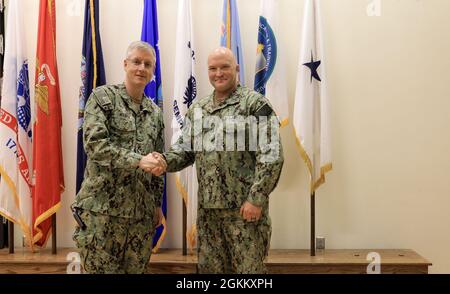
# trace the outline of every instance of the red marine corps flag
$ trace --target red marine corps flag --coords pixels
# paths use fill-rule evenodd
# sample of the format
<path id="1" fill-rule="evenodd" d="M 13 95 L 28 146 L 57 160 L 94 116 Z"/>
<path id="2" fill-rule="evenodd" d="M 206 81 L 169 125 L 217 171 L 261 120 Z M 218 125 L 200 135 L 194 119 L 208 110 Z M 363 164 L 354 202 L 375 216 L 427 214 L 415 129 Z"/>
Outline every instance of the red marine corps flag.
<path id="1" fill-rule="evenodd" d="M 62 158 L 61 129 L 62 124 L 60 94 L 56 57 L 56 45 L 55 41 L 56 31 L 55 0 L 40 0 L 36 64 L 35 97 L 35 106 L 36 120 L 34 126 L 33 151 L 33 175 L 34 185 L 32 193 L 33 203 L 33 240 L 36 245 L 44 246 L 50 234 L 51 222 L 50 217 L 60 208 L 60 195 L 64 188 L 64 182 Z"/>

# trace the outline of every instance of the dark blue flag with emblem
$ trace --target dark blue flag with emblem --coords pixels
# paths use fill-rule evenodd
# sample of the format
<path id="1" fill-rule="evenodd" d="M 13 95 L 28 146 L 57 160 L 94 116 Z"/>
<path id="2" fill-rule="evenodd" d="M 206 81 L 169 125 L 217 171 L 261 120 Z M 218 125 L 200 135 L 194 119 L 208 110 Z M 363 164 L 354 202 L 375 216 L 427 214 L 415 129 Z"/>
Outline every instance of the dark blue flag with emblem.
<path id="1" fill-rule="evenodd" d="M 80 190 L 84 176 L 84 172 L 86 165 L 87 157 L 83 147 L 83 134 L 82 127 L 84 119 L 84 109 L 87 101 L 93 89 L 106 83 L 104 66 L 99 28 L 99 0 L 86 0 L 85 3 L 84 30 L 82 50 L 81 73 L 82 84 L 80 88 L 79 99 L 78 128 L 77 159 L 76 193 Z"/>
<path id="2" fill-rule="evenodd" d="M 161 79 L 161 67 L 158 43 L 159 42 L 158 31 L 157 8 L 156 0 L 144 0 L 144 8 L 142 26 L 141 40 L 147 42 L 154 47 L 156 55 L 156 63 L 155 72 L 153 78 L 147 86 L 146 85 L 145 92 L 146 96 L 153 100 L 161 109 L 163 106 L 162 86 Z M 156 252 L 160 246 L 165 236 L 166 232 L 167 205 L 166 188 L 166 177 L 164 180 L 165 185 L 163 193 L 162 208 L 163 216 L 162 225 L 157 228 L 153 240 L 153 252 Z"/>

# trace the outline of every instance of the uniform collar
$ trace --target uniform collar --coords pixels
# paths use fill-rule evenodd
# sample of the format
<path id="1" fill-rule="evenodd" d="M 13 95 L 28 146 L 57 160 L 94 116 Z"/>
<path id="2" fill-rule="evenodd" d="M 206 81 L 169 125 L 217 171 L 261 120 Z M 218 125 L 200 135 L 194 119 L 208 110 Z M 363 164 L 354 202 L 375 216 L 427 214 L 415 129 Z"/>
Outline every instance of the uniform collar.
<path id="1" fill-rule="evenodd" d="M 215 91 L 210 95 L 204 109 L 210 113 L 212 113 L 221 109 L 228 107 L 229 105 L 233 105 L 239 103 L 241 99 L 242 88 L 239 84 L 236 89 L 231 93 L 230 94 L 228 98 L 226 98 L 222 104 L 216 106 L 214 102 Z"/>
<path id="2" fill-rule="evenodd" d="M 127 92 L 124 83 L 123 83 L 119 85 L 120 90 L 120 94 L 122 98 L 130 109 L 132 109 L 132 104 L 134 103 L 131 98 L 131 97 Z M 143 99 L 141 103 L 141 111 L 153 112 L 152 111 L 151 102 L 149 98 L 144 93 L 143 95 Z"/>

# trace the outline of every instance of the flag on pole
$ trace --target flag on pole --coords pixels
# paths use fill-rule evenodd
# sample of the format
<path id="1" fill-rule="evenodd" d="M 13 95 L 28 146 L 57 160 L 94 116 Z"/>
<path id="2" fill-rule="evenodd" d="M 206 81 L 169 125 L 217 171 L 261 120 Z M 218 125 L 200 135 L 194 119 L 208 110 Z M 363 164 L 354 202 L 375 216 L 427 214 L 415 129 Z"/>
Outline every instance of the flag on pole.
<path id="1" fill-rule="evenodd" d="M 25 35 L 24 31 L 22 1 L 14 0 L 9 2 L 4 62 L 4 70 L 0 116 L 0 172 L 1 176 L 0 187 L 0 214 L 20 226 L 26 238 L 27 245 L 32 246 L 32 217 L 31 181 L 32 145 L 31 114 L 28 68 L 28 61 L 26 57 Z"/>
<path id="2" fill-rule="evenodd" d="M 3 78 L 3 68 L 4 60 L 5 40 L 5 9 L 4 0 L 0 0 L 0 106 L 1 104 L 1 90 Z"/>
<path id="3" fill-rule="evenodd" d="M 178 5 L 176 40 L 174 89 L 173 114 L 172 128 L 174 132 L 172 138 L 172 142 L 176 142 L 181 133 L 184 118 L 193 101 L 197 96 L 197 88 L 195 70 L 194 71 L 196 55 L 193 37 L 192 23 L 191 0 L 179 0 Z M 187 235 L 188 245 L 192 250 L 196 245 L 197 233 L 196 229 L 197 211 L 197 197 L 198 185 L 195 166 L 194 164 L 177 173 L 176 176 L 176 182 L 177 190 L 183 198 L 187 209 Z"/>
<path id="4" fill-rule="evenodd" d="M 1 41 L 0 48 L 0 107 L 1 105 L 1 89 L 3 78 L 3 72 L 4 52 L 4 35 L 4 23 L 5 19 L 4 10 L 5 6 L 4 4 L 4 0 L 0 0 L 0 43 Z M 8 246 L 8 223 L 7 219 L 2 216 L 0 216 L 0 249 L 4 248 L 4 247 Z M 1 180 L 1 173 L 0 175 L 0 182 Z"/>
<path id="5" fill-rule="evenodd" d="M 76 187 L 76 194 L 80 190 L 84 177 L 84 172 L 86 165 L 87 157 L 83 145 L 83 132 L 82 127 L 84 119 L 84 109 L 88 99 L 93 89 L 106 83 L 106 82 L 99 26 L 99 0 L 85 0 L 84 27 L 81 64 L 81 79 L 82 83 L 79 94 L 79 102 L 77 142 L 77 164 Z"/>
<path id="6" fill-rule="evenodd" d="M 159 49 L 158 19 L 157 18 L 157 7 L 156 0 L 144 0 L 144 9 L 142 25 L 141 40 L 146 42 L 150 44 L 155 49 L 156 57 L 156 64 L 154 76 L 152 80 L 147 85 L 145 89 L 145 94 L 154 101 L 153 102 L 162 108 L 163 104 L 162 88 L 161 77 L 161 67 Z"/>
<path id="7" fill-rule="evenodd" d="M 153 102 L 161 108 L 163 107 L 162 85 L 161 78 L 161 67 L 159 51 L 158 23 L 157 16 L 157 7 L 156 0 L 144 0 L 144 9 L 142 25 L 141 40 L 147 42 L 154 47 L 156 55 L 156 65 L 153 78 L 145 88 L 145 95 L 154 101 Z M 166 186 L 166 177 L 164 180 L 164 187 L 162 203 L 162 208 L 163 216 L 162 225 L 157 228 L 153 240 L 153 252 L 157 252 L 165 236 L 166 232 L 167 205 Z"/>
<path id="8" fill-rule="evenodd" d="M 244 63 L 241 43 L 239 21 L 239 17 L 236 2 L 236 0 L 224 0 L 223 5 L 223 20 L 221 30 L 221 40 L 220 42 L 221 46 L 226 47 L 232 50 L 234 55 L 236 58 L 239 65 L 239 80 L 241 85 L 245 85 Z"/>
<path id="9" fill-rule="evenodd" d="M 288 124 L 288 100 L 287 91 L 286 74 L 283 49 L 278 38 L 281 34 L 279 26 L 279 0 L 261 0 L 261 13 L 259 18 L 258 33 L 257 57 L 256 62 L 254 90 L 266 96 L 273 106 L 275 111 L 279 118 L 282 127 Z"/>
<path id="10" fill-rule="evenodd" d="M 51 232 L 51 216 L 60 208 L 60 195 L 64 189 L 63 162 L 62 158 L 61 131 L 62 121 L 59 82 L 56 57 L 56 27 L 55 0 L 40 0 L 37 44 L 36 67 L 35 95 L 36 119 L 34 126 L 33 151 L 33 178 L 34 182 L 33 191 L 33 235 L 34 243 L 39 246 L 44 246 Z"/>
<path id="11" fill-rule="evenodd" d="M 320 0 L 307 0 L 303 22 L 302 39 L 300 49 L 300 60 L 299 60 L 293 122 L 297 143 L 300 153 L 308 168 L 311 180 L 311 192 L 315 191 L 321 184 L 325 182 L 325 173 L 332 169 L 331 154 L 329 116 L 329 105 L 326 87 L 327 82 L 325 68 L 325 61 L 323 51 L 323 46 L 322 31 L 320 13 Z"/>

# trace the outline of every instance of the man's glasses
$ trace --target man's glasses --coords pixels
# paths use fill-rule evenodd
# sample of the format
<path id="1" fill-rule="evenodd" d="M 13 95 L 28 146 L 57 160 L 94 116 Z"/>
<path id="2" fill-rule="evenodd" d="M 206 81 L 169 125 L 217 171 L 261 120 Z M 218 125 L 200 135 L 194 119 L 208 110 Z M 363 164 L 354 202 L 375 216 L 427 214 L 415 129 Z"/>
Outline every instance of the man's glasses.
<path id="1" fill-rule="evenodd" d="M 127 60 L 129 60 L 133 66 L 138 67 L 142 64 L 143 64 L 146 69 L 150 69 L 154 66 L 153 65 L 151 62 L 147 62 L 136 59 L 128 59 L 127 57 Z"/>

